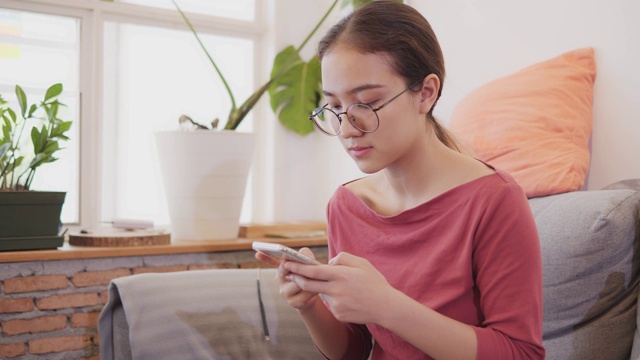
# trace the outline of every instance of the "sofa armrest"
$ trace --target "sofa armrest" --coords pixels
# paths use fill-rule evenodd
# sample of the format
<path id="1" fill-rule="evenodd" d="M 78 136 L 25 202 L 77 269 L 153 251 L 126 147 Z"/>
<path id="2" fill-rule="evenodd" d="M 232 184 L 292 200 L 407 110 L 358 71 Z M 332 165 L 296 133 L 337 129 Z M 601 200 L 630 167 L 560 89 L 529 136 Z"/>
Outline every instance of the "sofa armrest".
<path id="1" fill-rule="evenodd" d="M 640 261 L 639 215 L 640 195 L 636 190 L 600 190 L 578 191 L 530 199 L 530 204 L 540 233 L 543 267 L 544 320 L 543 325 L 543 341 L 550 359 L 628 359 L 631 351 L 636 325 L 636 315 Z"/>
<path id="2" fill-rule="evenodd" d="M 285 303 L 279 295 L 275 275 L 275 269 L 217 269 L 155 274 L 140 274 L 113 280 L 109 289 L 109 300 L 99 317 L 100 359 L 225 359 L 234 358 L 277 359 L 300 358 L 308 359 L 321 358 L 296 311 Z M 258 294 L 258 275 L 260 280 L 261 295 L 269 338 L 265 338 Z"/>

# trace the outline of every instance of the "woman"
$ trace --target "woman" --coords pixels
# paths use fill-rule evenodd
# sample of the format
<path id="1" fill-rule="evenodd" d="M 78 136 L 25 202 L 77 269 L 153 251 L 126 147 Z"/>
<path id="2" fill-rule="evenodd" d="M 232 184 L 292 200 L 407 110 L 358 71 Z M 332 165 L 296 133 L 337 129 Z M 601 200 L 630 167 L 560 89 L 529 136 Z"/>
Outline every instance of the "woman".
<path id="1" fill-rule="evenodd" d="M 307 265 L 285 260 L 279 266 L 280 292 L 290 305 L 297 309 L 320 352 L 328 359 L 366 359 L 372 350 L 372 359 L 509 359 L 544 358 L 545 353 L 541 338 L 542 320 L 542 280 L 539 241 L 536 227 L 523 191 L 508 174 L 461 153 L 452 138 L 433 116 L 433 109 L 441 93 L 445 72 L 441 49 L 427 20 L 411 7 L 390 1 L 376 1 L 359 9 L 334 26 L 320 42 L 318 54 L 321 60 L 323 89 L 327 104 L 314 112 L 310 117 L 322 132 L 336 136 L 361 170 L 368 175 L 338 187 L 328 205 L 328 235 L 330 262 L 326 265 Z M 275 260 L 258 252 L 256 258 L 276 264 Z M 313 256 L 308 248 L 303 253 Z"/>

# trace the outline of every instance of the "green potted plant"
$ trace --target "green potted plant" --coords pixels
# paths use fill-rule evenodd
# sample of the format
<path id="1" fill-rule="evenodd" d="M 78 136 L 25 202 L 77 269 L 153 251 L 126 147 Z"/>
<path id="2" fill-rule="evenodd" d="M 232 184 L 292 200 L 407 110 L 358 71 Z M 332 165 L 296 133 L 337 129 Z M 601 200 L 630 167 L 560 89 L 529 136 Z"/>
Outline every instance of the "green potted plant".
<path id="1" fill-rule="evenodd" d="M 62 245 L 64 238 L 59 235 L 60 215 L 66 192 L 33 191 L 31 187 L 39 166 L 58 160 L 54 155 L 61 149 L 60 142 L 68 140 L 66 134 L 71 126 L 71 122 L 60 119 L 58 113 L 62 105 L 57 98 L 62 93 L 63 85 L 58 83 L 48 87 L 43 100 L 39 103 L 29 104 L 26 93 L 19 85 L 14 86 L 18 107 L 15 109 L 0 95 L 0 189 L 0 250 L 17 250 L 55 248 Z"/>
<path id="2" fill-rule="evenodd" d="M 269 79 L 242 103 L 238 105 L 231 89 L 216 62 L 199 37 L 198 33 L 176 1 L 171 0 L 199 44 L 225 88 L 232 104 L 225 125 L 219 127 L 217 118 L 210 124 L 202 124 L 185 115 L 180 118 L 180 123 L 190 123 L 196 131 L 167 131 L 156 133 L 156 142 L 171 221 L 172 239 L 177 240 L 215 240 L 237 238 L 243 197 L 254 149 L 253 134 L 235 131 L 265 93 L 269 92 L 271 108 L 285 127 L 303 136 L 313 131 L 314 127 L 308 116 L 318 104 L 322 95 L 321 89 L 320 63 L 315 55 L 307 63 L 300 57 L 300 52 L 328 17 L 340 0 L 334 0 L 317 24 L 298 47 L 288 46 L 276 55 Z M 357 7 L 369 2 L 365 0 L 342 0 L 342 6 L 351 4 Z"/>

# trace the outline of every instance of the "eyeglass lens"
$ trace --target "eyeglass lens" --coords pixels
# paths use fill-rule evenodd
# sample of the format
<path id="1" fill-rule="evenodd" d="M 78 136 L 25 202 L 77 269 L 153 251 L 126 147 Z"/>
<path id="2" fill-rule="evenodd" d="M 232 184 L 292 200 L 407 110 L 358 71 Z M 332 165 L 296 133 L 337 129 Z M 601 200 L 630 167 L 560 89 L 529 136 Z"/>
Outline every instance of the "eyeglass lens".
<path id="1" fill-rule="evenodd" d="M 363 132 L 374 132 L 378 127 L 378 117 L 371 107 L 365 104 L 352 104 L 347 109 L 346 114 L 342 113 L 342 120 L 346 116 L 352 126 Z M 321 108 L 314 111 L 315 114 L 314 121 L 321 130 L 331 135 L 337 135 L 340 130 L 340 124 L 341 122 L 336 113 L 328 109 Z"/>

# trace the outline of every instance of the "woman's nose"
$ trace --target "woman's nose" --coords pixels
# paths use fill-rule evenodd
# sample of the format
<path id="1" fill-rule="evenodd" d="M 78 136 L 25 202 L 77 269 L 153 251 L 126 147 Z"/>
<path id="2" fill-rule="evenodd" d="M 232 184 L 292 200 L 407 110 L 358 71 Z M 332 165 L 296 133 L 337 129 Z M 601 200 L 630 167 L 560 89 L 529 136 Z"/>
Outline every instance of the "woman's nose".
<path id="1" fill-rule="evenodd" d="M 360 136 L 364 133 L 358 129 L 349 121 L 348 116 L 347 114 L 342 114 L 341 116 L 340 129 L 340 134 L 338 134 L 344 138 L 348 138 L 356 136 Z"/>

